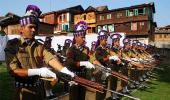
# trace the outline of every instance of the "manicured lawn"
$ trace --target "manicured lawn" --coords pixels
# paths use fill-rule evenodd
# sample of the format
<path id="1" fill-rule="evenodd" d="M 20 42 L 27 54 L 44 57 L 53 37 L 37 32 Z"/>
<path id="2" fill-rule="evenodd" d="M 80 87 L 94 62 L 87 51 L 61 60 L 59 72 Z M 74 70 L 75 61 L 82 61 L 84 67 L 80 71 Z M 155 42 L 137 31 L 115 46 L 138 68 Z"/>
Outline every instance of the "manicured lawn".
<path id="1" fill-rule="evenodd" d="M 0 64 L 0 100 L 12 100 L 13 94 L 13 84 L 12 81 L 13 83 L 13 78 L 11 78 L 7 71 L 5 63 L 1 63 L 3 64 Z"/>
<path id="2" fill-rule="evenodd" d="M 154 78 L 151 80 L 147 82 L 144 83 L 147 84 L 150 88 L 145 89 L 141 90 L 134 90 L 132 93 L 133 96 L 136 97 L 140 98 L 142 100 L 170 100 L 170 64 L 166 63 L 164 63 L 157 66 L 161 67 L 165 69 L 162 71 L 158 70 L 156 71 L 157 75 L 156 78 Z M 124 100 L 129 100 L 126 98 L 124 98 Z"/>

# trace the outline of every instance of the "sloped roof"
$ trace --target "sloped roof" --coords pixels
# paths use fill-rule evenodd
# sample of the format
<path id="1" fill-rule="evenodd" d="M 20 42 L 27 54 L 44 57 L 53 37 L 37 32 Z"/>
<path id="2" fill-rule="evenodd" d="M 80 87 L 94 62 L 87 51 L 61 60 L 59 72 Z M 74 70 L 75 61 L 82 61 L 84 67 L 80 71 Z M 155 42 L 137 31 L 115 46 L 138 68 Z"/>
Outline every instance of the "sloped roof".
<path id="1" fill-rule="evenodd" d="M 66 12 L 79 13 L 84 11 L 83 7 L 80 5 L 76 5 L 78 6 L 75 6 L 67 8 L 61 10 L 53 11 L 45 13 L 42 14 L 41 17 L 46 15 L 55 13 L 58 14 Z"/>
<path id="2" fill-rule="evenodd" d="M 108 9 L 108 7 L 106 6 L 100 6 L 95 8 L 97 9 L 95 10 L 100 11 L 107 11 Z"/>
<path id="3" fill-rule="evenodd" d="M 151 7 L 153 9 L 153 13 L 155 13 L 155 7 L 154 2 L 150 2 L 152 3 L 147 3 L 136 5 L 131 6 L 127 7 L 125 7 L 114 9 L 108 10 L 101 12 L 98 13 L 107 13 L 115 11 L 119 11 L 124 10 L 132 9 L 144 7 Z"/>
<path id="4" fill-rule="evenodd" d="M 85 12 L 92 11 L 97 11 L 94 7 L 90 6 L 85 10 Z"/>

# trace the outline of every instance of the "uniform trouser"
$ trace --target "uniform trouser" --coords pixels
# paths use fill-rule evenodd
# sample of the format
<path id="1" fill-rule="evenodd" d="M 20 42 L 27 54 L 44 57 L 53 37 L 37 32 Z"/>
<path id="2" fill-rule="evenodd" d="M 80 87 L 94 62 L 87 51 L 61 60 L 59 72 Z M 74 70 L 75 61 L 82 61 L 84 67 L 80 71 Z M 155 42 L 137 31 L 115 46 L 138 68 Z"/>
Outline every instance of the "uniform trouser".
<path id="1" fill-rule="evenodd" d="M 104 100 L 105 96 L 106 98 L 106 93 L 107 91 L 102 92 L 104 93 L 98 92 L 96 90 L 96 100 Z M 104 81 L 106 82 L 102 85 L 105 85 L 107 89 L 108 83 L 108 79 Z M 101 81 L 100 83 L 102 83 Z"/>
<path id="2" fill-rule="evenodd" d="M 112 76 L 111 75 L 109 79 L 110 81 L 110 89 L 114 91 L 116 91 L 117 87 L 117 84 L 118 78 Z"/>
<path id="3" fill-rule="evenodd" d="M 15 96 L 14 100 L 44 100 L 44 96 L 45 98 L 44 93 L 45 95 L 44 91 L 43 86 L 38 86 L 36 87 L 30 87 L 16 88 L 15 95 Z"/>
<path id="4" fill-rule="evenodd" d="M 108 79 L 106 77 L 106 80 L 102 80 L 101 78 L 103 74 L 101 73 L 103 72 L 100 72 L 95 75 L 96 82 L 101 84 L 105 85 L 106 89 L 108 84 Z M 104 100 L 104 99 L 106 96 L 106 91 L 103 92 L 103 93 L 96 91 L 96 100 Z"/>
<path id="5" fill-rule="evenodd" d="M 44 80 L 43 83 L 44 81 L 44 89 L 47 90 L 53 89 L 53 88 L 57 83 L 58 80 L 59 79 L 55 80 L 51 82 L 52 81 L 48 81 Z"/>
<path id="6" fill-rule="evenodd" d="M 85 100 L 86 88 L 83 86 L 78 85 L 74 85 L 70 87 L 69 94 L 69 100 Z M 85 72 L 83 73 L 76 73 L 76 75 L 80 76 L 78 77 L 86 78 L 86 73 Z"/>
<path id="7" fill-rule="evenodd" d="M 69 100 L 85 100 L 85 98 L 86 88 L 82 86 L 78 85 L 73 85 L 75 86 L 71 86 L 70 89 L 69 96 Z"/>
<path id="8" fill-rule="evenodd" d="M 128 77 L 129 77 L 128 72 L 129 74 L 129 69 L 125 66 L 122 68 L 121 69 L 122 74 Z M 121 80 L 121 86 L 123 87 L 127 86 L 128 82 L 127 82 L 123 80 Z"/>

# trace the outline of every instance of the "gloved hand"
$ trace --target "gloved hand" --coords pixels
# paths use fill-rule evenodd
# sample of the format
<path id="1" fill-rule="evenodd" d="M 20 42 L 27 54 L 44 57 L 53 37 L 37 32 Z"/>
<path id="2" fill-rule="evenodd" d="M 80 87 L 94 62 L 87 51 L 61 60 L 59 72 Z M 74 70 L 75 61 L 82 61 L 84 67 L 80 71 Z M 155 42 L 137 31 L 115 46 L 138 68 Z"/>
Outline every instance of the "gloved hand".
<path id="1" fill-rule="evenodd" d="M 52 78 L 56 79 L 56 74 L 47 68 L 45 67 L 41 68 L 33 69 L 28 69 L 28 76 L 33 76 L 37 75 L 43 77 L 47 77 L 45 78 L 49 77 L 48 78 L 52 77 Z"/>
<path id="2" fill-rule="evenodd" d="M 139 62 L 139 59 L 135 58 L 131 58 L 132 61 Z"/>
<path id="3" fill-rule="evenodd" d="M 112 74 L 107 72 L 106 73 L 106 77 L 110 76 Z M 111 68 L 106 68 L 109 70 L 111 70 Z"/>
<path id="4" fill-rule="evenodd" d="M 74 81 L 70 81 L 68 82 L 69 86 L 77 85 L 79 84 Z"/>
<path id="5" fill-rule="evenodd" d="M 60 72 L 70 75 L 72 77 L 76 76 L 75 75 L 74 73 L 70 71 L 65 67 L 63 68 L 62 69 Z"/>
<path id="6" fill-rule="evenodd" d="M 120 60 L 118 56 L 111 56 L 110 55 L 109 60 L 113 60 L 116 61 Z"/>
<path id="7" fill-rule="evenodd" d="M 86 66 L 84 67 L 91 69 L 96 67 L 91 63 L 88 61 L 80 61 L 80 66 Z"/>

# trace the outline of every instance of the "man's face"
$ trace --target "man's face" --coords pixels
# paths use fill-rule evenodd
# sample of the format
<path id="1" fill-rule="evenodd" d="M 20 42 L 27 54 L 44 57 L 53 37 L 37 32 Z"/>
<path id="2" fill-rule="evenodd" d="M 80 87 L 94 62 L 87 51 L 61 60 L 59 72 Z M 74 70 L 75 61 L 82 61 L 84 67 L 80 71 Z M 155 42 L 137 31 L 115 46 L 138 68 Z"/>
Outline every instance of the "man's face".
<path id="1" fill-rule="evenodd" d="M 102 46 L 106 46 L 107 44 L 107 39 L 102 39 L 101 41 L 100 39 L 100 43 Z"/>
<path id="2" fill-rule="evenodd" d="M 26 25 L 21 27 L 22 36 L 25 38 L 31 38 L 29 39 L 34 38 L 36 31 L 37 33 L 37 28 L 35 24 L 28 24 Z"/>
<path id="3" fill-rule="evenodd" d="M 79 37 L 75 37 L 76 43 L 80 45 L 83 45 L 85 41 L 85 36 L 77 36 Z"/>
<path id="4" fill-rule="evenodd" d="M 125 47 L 125 48 L 130 49 L 131 47 L 129 43 L 127 43 Z"/>
<path id="5" fill-rule="evenodd" d="M 117 41 L 116 39 L 113 43 L 113 45 L 119 47 L 120 46 L 120 42 L 118 38 Z"/>

